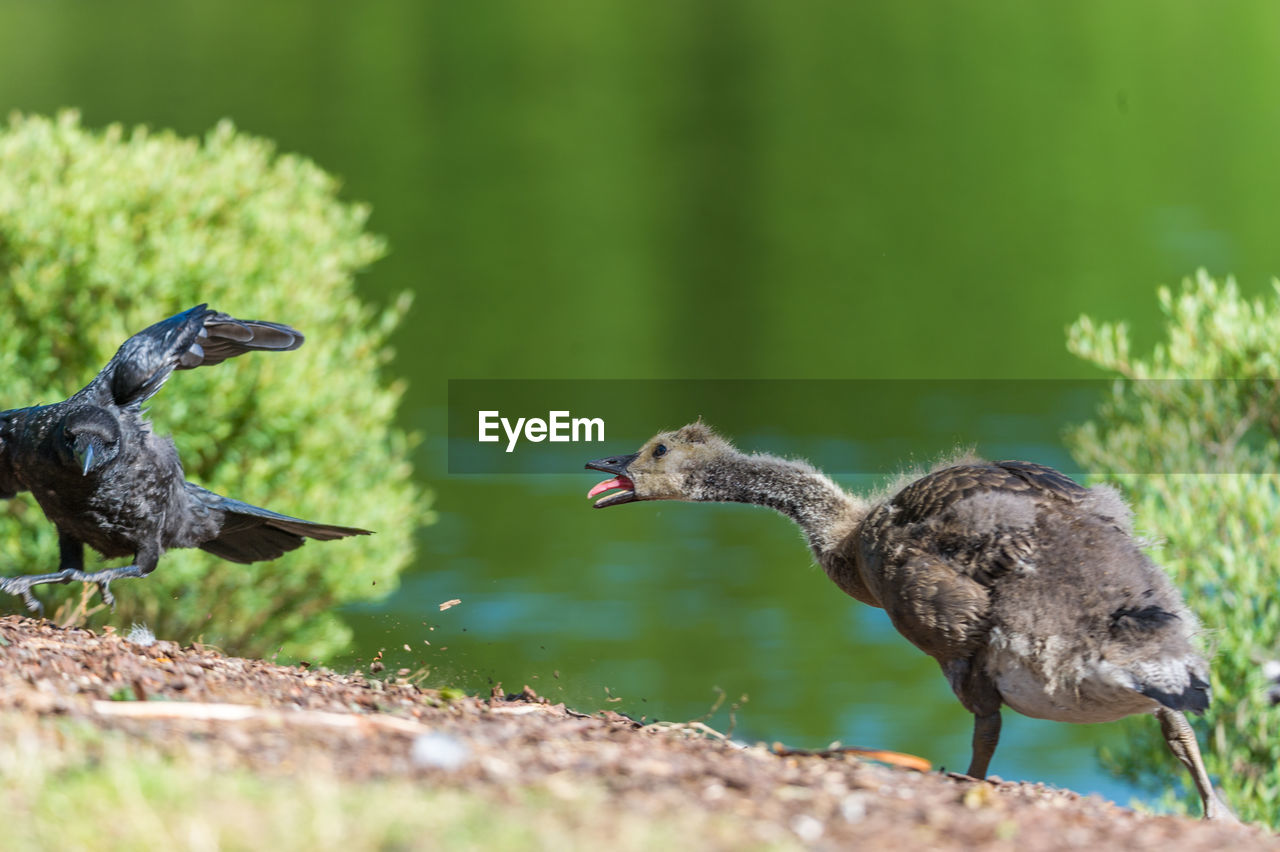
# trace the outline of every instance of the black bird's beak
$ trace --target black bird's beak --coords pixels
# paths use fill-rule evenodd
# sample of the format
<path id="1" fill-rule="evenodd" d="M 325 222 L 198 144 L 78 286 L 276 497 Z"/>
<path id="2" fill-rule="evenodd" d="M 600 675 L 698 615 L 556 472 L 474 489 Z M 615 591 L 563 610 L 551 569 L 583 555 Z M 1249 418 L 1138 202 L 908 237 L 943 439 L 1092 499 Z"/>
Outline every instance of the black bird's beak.
<path id="1" fill-rule="evenodd" d="M 91 441 L 83 451 L 77 451 L 76 455 L 77 459 L 82 465 L 82 475 L 87 475 L 92 467 L 95 454 L 94 445 Z"/>
<path id="2" fill-rule="evenodd" d="M 595 509 L 636 501 L 634 482 L 625 474 L 629 466 L 638 456 L 638 452 L 627 455 L 611 457 L 586 462 L 585 468 L 612 474 L 617 474 L 615 478 L 599 483 L 589 491 L 587 497 L 593 497 L 597 494 L 617 488 L 622 490 L 602 498 L 594 503 Z"/>

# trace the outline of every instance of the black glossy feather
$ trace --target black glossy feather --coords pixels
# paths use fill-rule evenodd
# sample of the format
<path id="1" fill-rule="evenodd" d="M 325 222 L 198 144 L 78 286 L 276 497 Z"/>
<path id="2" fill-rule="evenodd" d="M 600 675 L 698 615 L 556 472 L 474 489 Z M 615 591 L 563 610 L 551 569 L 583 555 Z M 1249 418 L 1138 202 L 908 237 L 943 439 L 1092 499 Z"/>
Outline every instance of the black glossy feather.
<path id="1" fill-rule="evenodd" d="M 368 533 L 361 529 L 317 523 L 284 515 L 209 491 L 186 481 L 185 486 L 189 499 L 222 515 L 222 523 L 217 536 L 198 545 L 201 549 L 233 562 L 248 563 L 273 559 L 302 545 L 306 539 L 329 540 Z"/>
<path id="2" fill-rule="evenodd" d="M 173 371 L 218 364 L 229 358 L 252 351 L 285 351 L 298 348 L 305 341 L 302 334 L 285 325 L 254 320 L 240 320 L 200 305 L 153 325 L 127 340 L 107 365 L 85 390 L 102 403 L 108 394 L 116 406 L 138 405 L 157 392 Z"/>

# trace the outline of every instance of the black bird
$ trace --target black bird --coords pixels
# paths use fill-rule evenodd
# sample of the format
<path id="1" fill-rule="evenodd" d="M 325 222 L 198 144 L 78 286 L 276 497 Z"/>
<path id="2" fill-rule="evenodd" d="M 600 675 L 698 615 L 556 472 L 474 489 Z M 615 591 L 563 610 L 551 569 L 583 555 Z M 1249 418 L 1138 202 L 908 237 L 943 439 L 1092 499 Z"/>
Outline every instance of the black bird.
<path id="1" fill-rule="evenodd" d="M 157 323 L 128 339 L 91 383 L 62 403 L 0 412 L 0 498 L 7 499 L 29 490 L 59 532 L 60 564 L 57 572 L 0 579 L 0 591 L 21 595 L 31 611 L 42 609 L 30 590 L 40 584 L 80 581 L 97 585 L 105 602 L 115 604 L 109 585 L 114 579 L 146 577 L 167 549 L 196 547 L 238 564 L 269 560 L 301 546 L 307 538 L 323 541 L 370 533 L 362 529 L 316 523 L 286 516 L 214 493 L 187 481 L 172 438 L 154 435 L 141 407 L 175 371 L 216 364 L 249 351 L 289 351 L 303 344 L 303 335 L 287 325 L 235 318 L 200 305 Z M 108 558 L 133 556 L 131 565 L 85 573 L 83 546 L 87 544 Z"/>

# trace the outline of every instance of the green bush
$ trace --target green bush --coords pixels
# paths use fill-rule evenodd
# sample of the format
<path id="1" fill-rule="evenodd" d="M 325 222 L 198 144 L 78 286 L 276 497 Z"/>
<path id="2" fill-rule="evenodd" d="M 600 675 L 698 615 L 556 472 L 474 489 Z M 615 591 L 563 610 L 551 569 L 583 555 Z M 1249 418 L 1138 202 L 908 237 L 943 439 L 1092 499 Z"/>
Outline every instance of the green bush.
<path id="1" fill-rule="evenodd" d="M 1167 322 L 1167 338 L 1146 360 L 1133 357 L 1124 325 L 1098 325 L 1083 317 L 1069 331 L 1069 347 L 1076 354 L 1123 377 L 1092 422 L 1074 431 L 1070 438 L 1074 455 L 1087 469 L 1103 471 L 1133 499 L 1138 528 L 1158 540 L 1152 555 L 1170 571 L 1204 625 L 1203 643 L 1212 656 L 1213 704 L 1203 719 L 1194 720 L 1209 771 L 1242 818 L 1280 825 L 1280 708 L 1269 707 L 1261 662 L 1280 657 L 1280 598 L 1277 594 L 1277 570 L 1280 554 L 1280 286 L 1268 300 L 1243 300 L 1232 280 L 1220 285 L 1202 272 L 1175 294 L 1163 289 L 1159 297 Z M 1129 719 L 1125 746 L 1102 757 L 1115 772 L 1154 790 L 1168 790 L 1176 777 L 1184 779 L 1179 808 L 1195 801 L 1185 775 L 1167 751 L 1156 726 L 1146 719 Z"/>
<path id="2" fill-rule="evenodd" d="M 352 278 L 384 253 L 383 241 L 363 231 L 369 210 L 337 200 L 337 182 L 304 157 L 277 154 L 270 142 L 242 135 L 224 121 L 201 141 L 113 125 L 100 133 L 83 128 L 74 112 L 55 119 L 15 116 L 0 131 L 0 317 L 4 318 L 0 360 L 0 409 L 59 401 L 87 383 L 129 335 L 201 301 L 235 316 L 284 322 L 302 330 L 309 340 L 297 353 L 253 353 L 214 367 L 176 374 L 149 406 L 157 433 L 174 435 L 190 479 L 213 490 L 298 517 L 369 528 L 377 535 L 328 543 L 314 542 L 273 562 L 239 566 L 193 550 L 170 551 L 150 578 L 116 583 L 117 611 L 95 614 L 95 623 L 147 622 L 163 639 L 210 641 L 232 652 L 322 655 L 340 649 L 350 636 L 334 609 L 340 603 L 385 596 L 411 557 L 414 529 L 428 518 L 425 497 L 410 480 L 409 437 L 392 425 L 403 388 L 377 375 L 389 358 L 386 339 L 407 308 L 407 296 L 381 314 L 359 303 Z M 0 574 L 47 572 L 57 564 L 56 534 L 28 494 L 0 506 Z M 48 613 L 60 600 L 79 599 L 81 585 L 40 587 Z M 21 599 L 4 597 L 0 607 L 21 612 Z"/>

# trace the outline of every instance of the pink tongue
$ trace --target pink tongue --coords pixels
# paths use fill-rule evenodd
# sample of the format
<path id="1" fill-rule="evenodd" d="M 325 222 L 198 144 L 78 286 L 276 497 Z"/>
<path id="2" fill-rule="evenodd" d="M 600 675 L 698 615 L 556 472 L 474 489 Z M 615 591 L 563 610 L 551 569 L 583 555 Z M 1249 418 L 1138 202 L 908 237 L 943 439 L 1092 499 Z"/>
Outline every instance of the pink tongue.
<path id="1" fill-rule="evenodd" d="M 627 490 L 633 490 L 634 486 L 630 479 L 624 476 L 620 476 L 600 483 L 593 487 L 587 495 L 589 498 L 606 491 L 616 488 L 621 488 Z"/>

